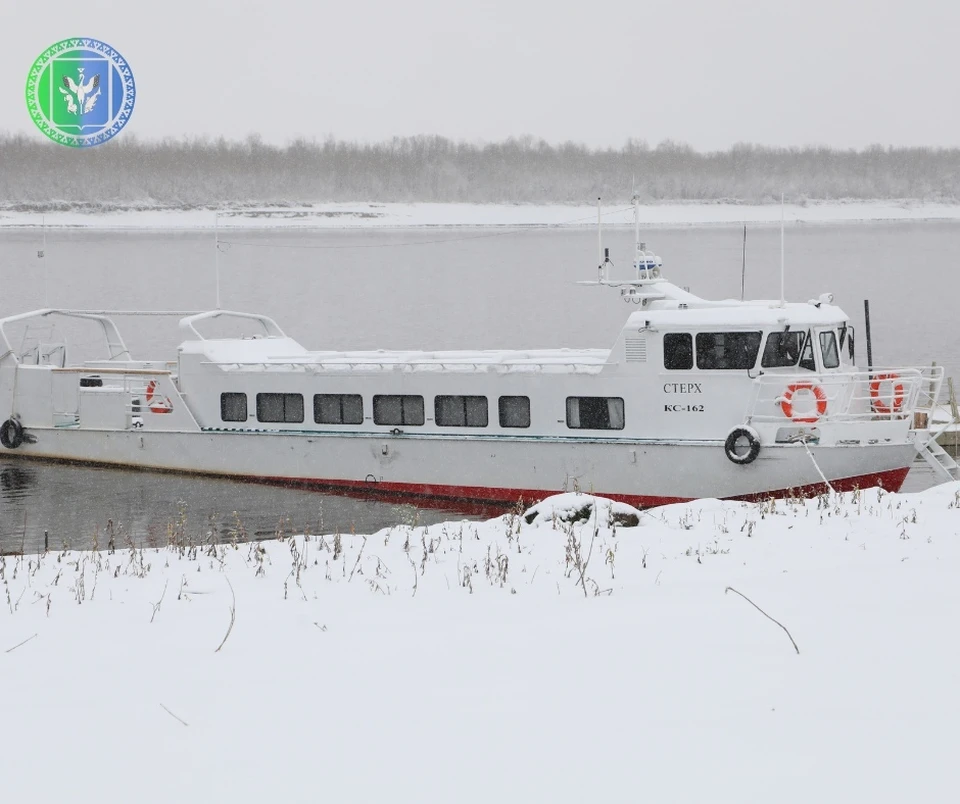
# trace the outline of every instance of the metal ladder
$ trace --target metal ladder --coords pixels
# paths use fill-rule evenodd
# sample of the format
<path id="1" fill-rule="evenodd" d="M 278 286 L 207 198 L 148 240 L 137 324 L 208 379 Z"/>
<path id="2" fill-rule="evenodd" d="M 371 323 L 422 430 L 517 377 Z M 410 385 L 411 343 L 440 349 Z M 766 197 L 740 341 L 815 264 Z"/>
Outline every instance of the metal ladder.
<path id="1" fill-rule="evenodd" d="M 950 421 L 946 422 L 929 436 L 917 433 L 916 447 L 919 454 L 928 464 L 932 469 L 939 482 L 949 482 L 960 480 L 960 465 L 938 442 L 939 437 L 953 425 L 960 423 L 960 415 L 958 411 L 955 391 L 951 377 L 948 381 L 949 390 L 948 401 L 952 416 Z M 936 406 L 936 399 L 931 395 L 927 405 L 920 406 L 927 416 L 931 416 Z"/>
<path id="2" fill-rule="evenodd" d="M 960 480 L 960 466 L 936 440 L 941 431 L 940 431 L 925 443 L 918 442 L 917 447 L 918 452 L 931 467 L 940 482 L 948 482 Z"/>

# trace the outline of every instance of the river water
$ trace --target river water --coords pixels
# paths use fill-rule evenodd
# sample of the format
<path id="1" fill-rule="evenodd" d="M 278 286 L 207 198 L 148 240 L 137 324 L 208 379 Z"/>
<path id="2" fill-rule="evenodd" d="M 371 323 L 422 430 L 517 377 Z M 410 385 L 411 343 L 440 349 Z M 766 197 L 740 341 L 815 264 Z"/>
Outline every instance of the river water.
<path id="1" fill-rule="evenodd" d="M 215 307 L 218 262 L 222 308 L 270 314 L 288 334 L 312 349 L 408 349 L 610 347 L 630 311 L 614 290 L 576 286 L 576 280 L 596 278 L 596 232 L 591 230 L 435 229 L 380 231 L 310 231 L 274 230 L 222 232 L 219 257 L 210 232 L 49 230 L 43 260 L 36 255 L 42 243 L 37 231 L 0 230 L 0 316 L 46 306 L 92 309 L 199 310 Z M 50 546 L 90 544 L 96 533 L 102 544 L 109 527 L 140 543 L 165 541 L 167 530 L 186 518 L 190 532 L 249 535 L 321 529 L 367 532 L 401 522 L 433 522 L 462 514 L 269 486 L 126 471 L 49 465 L 5 459 L 0 453 L 0 552 L 41 547 L 46 531 Z M 874 365 L 939 364 L 960 381 L 960 330 L 953 315 L 960 287 L 960 224 L 954 223 L 795 225 L 787 231 L 785 280 L 787 300 L 805 300 L 829 291 L 853 319 L 858 335 L 858 363 L 866 366 L 862 300 L 870 299 Z M 740 296 L 742 228 L 719 226 L 644 230 L 644 239 L 663 259 L 667 278 L 709 299 Z M 780 240 L 778 228 L 757 226 L 748 231 L 745 293 L 752 298 L 780 298 Z M 175 318 L 121 319 L 117 322 L 135 358 L 172 359 L 179 339 Z M 633 232 L 618 228 L 604 233 L 614 264 L 612 276 L 629 276 Z M 70 340 L 74 358 L 95 357 L 96 333 L 85 330 Z M 908 477 L 906 491 L 930 486 L 934 476 L 920 464 Z"/>

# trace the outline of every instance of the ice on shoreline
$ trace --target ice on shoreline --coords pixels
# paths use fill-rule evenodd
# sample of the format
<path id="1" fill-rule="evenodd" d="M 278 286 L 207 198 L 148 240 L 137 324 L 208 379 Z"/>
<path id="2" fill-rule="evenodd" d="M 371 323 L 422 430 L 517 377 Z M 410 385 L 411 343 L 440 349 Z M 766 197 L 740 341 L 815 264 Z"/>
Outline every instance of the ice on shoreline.
<path id="1" fill-rule="evenodd" d="M 398 526 L 369 535 L 337 534 L 212 546 L 202 531 L 172 524 L 165 546 L 148 549 L 102 533 L 99 552 L 52 550 L 45 555 L 0 558 L 0 672 L 6 692 L 0 743 L 9 800 L 85 799 L 146 802 L 238 800 L 334 801 L 637 801 L 936 801 L 948 797 L 959 740 L 955 642 L 949 638 L 960 603 L 960 482 L 913 494 L 887 494 L 877 489 L 811 500 L 750 504 L 707 500 L 646 511 L 639 527 L 612 526 L 607 516 L 566 523 L 562 513 L 580 507 L 568 497 L 546 502 L 533 525 L 511 514 L 490 521 Z"/>
<path id="2" fill-rule="evenodd" d="M 592 227 L 596 225 L 596 207 L 587 205 L 380 203 L 328 203 L 304 206 L 225 207 L 217 213 L 211 209 L 135 208 L 102 210 L 69 208 L 40 213 L 11 204 L 0 206 L 0 228 L 51 227 L 94 229 L 213 229 L 215 224 L 224 229 L 298 228 L 303 229 L 383 229 L 435 227 L 522 226 Z M 788 224 L 917 221 L 960 221 L 960 205 L 902 200 L 880 200 L 868 202 L 814 202 L 785 205 L 784 218 Z M 780 224 L 781 206 L 731 203 L 677 203 L 640 206 L 643 225 L 666 227 L 751 224 L 760 225 Z M 604 226 L 624 226 L 633 224 L 633 210 L 626 204 L 604 206 Z"/>

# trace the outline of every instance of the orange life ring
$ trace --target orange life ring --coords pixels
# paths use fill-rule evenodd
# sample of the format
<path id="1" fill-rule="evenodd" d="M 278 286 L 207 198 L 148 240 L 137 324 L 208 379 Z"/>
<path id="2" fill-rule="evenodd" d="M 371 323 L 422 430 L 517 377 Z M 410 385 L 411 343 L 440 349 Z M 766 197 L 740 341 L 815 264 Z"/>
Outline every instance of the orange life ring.
<path id="1" fill-rule="evenodd" d="M 168 397 L 161 397 L 156 395 L 157 385 L 157 381 L 151 380 L 148 385 L 146 391 L 146 402 L 151 412 L 161 414 L 171 413 L 173 409 L 173 405 Z"/>
<path id="2" fill-rule="evenodd" d="M 881 373 L 874 376 L 873 380 L 870 384 L 870 393 L 872 410 L 877 413 L 882 414 L 898 413 L 902 411 L 905 397 L 905 390 L 902 382 L 896 382 L 901 379 L 897 373 Z M 883 381 L 893 381 L 893 393 L 889 405 L 880 395 L 880 386 Z"/>
<path id="3" fill-rule="evenodd" d="M 789 385 L 787 389 L 779 401 L 783 412 L 786 417 L 797 423 L 814 423 L 827 412 L 827 395 L 821 387 L 810 382 L 799 382 Z M 795 416 L 792 401 L 794 394 L 802 390 L 808 390 L 813 394 L 816 400 L 816 415 Z"/>

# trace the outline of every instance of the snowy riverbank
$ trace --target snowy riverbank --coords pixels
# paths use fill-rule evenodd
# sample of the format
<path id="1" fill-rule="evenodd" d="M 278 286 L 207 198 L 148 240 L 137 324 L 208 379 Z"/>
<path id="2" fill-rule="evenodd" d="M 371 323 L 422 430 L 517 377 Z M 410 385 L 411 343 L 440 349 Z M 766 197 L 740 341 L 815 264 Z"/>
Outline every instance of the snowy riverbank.
<path id="1" fill-rule="evenodd" d="M 146 205 L 135 208 L 63 208 L 42 212 L 20 205 L 0 206 L 0 228 L 53 227 L 108 229 L 212 229 L 216 224 L 223 228 L 271 228 L 278 227 L 327 229 L 486 226 L 595 226 L 597 209 L 593 206 L 545 205 L 354 203 L 330 203 L 301 207 L 274 206 L 213 209 L 156 208 Z M 902 221 L 960 220 L 960 205 L 895 200 L 866 202 L 815 202 L 785 205 L 784 216 L 788 223 L 837 223 Z M 695 225 L 780 224 L 781 206 L 722 203 L 670 203 L 640 207 L 644 225 L 666 227 Z M 631 225 L 633 220 L 632 208 L 625 204 L 604 206 L 604 225 Z"/>
<path id="2" fill-rule="evenodd" d="M 43 556 L 2 558 L 0 672 L 5 692 L 0 748 L 7 798 L 22 802 L 80 797 L 100 801 L 545 801 L 932 802 L 952 799 L 960 697 L 956 683 L 957 648 L 950 636 L 960 604 L 960 482 L 913 495 L 886 494 L 875 489 L 840 498 L 761 505 L 702 501 L 644 512 L 638 527 L 534 522 L 508 516 L 485 522 L 395 528 L 368 536 L 299 537 L 258 544 L 202 546 L 203 536 L 171 525 L 171 547 L 146 550 L 101 533 L 101 552 L 51 551 Z M 741 593 L 788 629 L 789 634 L 750 604 Z"/>

